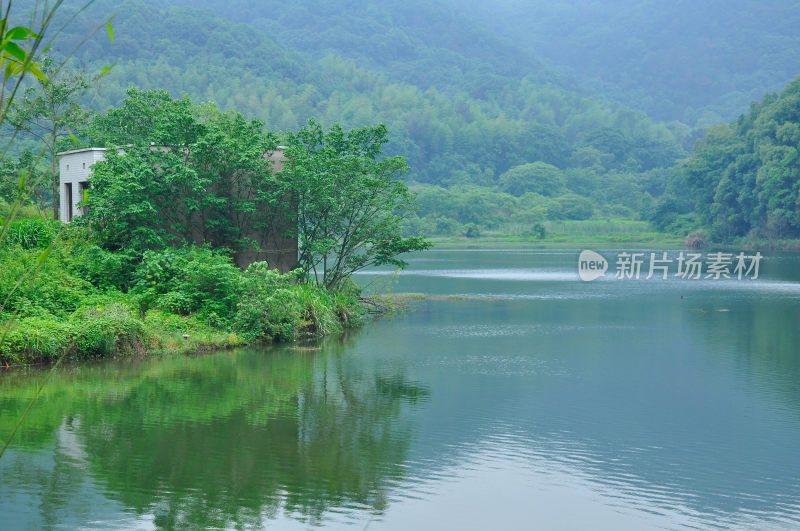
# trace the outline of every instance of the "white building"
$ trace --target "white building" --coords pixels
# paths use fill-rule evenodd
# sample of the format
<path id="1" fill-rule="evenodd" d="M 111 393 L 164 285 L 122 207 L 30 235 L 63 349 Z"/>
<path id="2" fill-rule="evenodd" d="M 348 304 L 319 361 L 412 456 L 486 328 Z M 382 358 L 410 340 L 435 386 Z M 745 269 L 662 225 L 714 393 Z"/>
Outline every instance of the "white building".
<path id="1" fill-rule="evenodd" d="M 60 218 L 62 222 L 70 222 L 73 217 L 82 215 L 84 211 L 77 205 L 85 199 L 85 194 L 88 189 L 88 180 L 91 174 L 91 166 L 97 162 L 104 160 L 105 148 L 94 147 L 74 150 L 58 153 L 60 179 Z"/>

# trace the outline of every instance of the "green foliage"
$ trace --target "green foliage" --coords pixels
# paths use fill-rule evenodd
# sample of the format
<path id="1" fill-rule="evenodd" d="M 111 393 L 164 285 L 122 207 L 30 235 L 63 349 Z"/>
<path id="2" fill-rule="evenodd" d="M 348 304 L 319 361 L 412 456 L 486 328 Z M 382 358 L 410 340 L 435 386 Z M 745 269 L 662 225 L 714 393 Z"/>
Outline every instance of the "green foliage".
<path id="1" fill-rule="evenodd" d="M 43 205 L 52 200 L 51 191 L 47 181 L 42 179 L 43 171 L 32 152 L 26 148 L 16 159 L 9 156 L 0 158 L 0 203 L 13 204 L 18 198 L 21 202 L 23 207 L 34 204 Z M 19 183 L 22 175 L 25 175 L 25 193 L 20 197 Z M 8 205 L 0 210 L 5 219 L 8 212 Z"/>
<path id="2" fill-rule="evenodd" d="M 262 122 L 245 120 L 239 113 L 223 113 L 210 104 L 198 106 L 186 97 L 175 101 L 164 91 L 139 91 L 131 88 L 122 108 L 110 110 L 93 121 L 89 135 L 92 141 L 127 146 L 118 152 L 112 149 L 106 151 L 106 160 L 95 164 L 87 213 L 79 222 L 91 228 L 105 249 L 141 251 L 191 244 L 230 248 L 237 252 L 257 246 L 253 231 L 266 231 L 279 211 L 277 186 L 271 170 L 271 162 L 263 156 L 276 148 L 275 136 L 264 131 Z"/>
<path id="3" fill-rule="evenodd" d="M 300 243 L 299 262 L 305 274 L 312 274 L 318 284 L 334 290 L 340 289 L 353 273 L 366 267 L 390 264 L 400 268 L 407 265 L 397 257 L 402 253 L 428 248 L 429 244 L 417 236 L 401 237 L 401 224 L 411 211 L 413 198 L 399 176 L 408 169 L 402 157 L 380 158 L 382 146 L 388 142 L 386 126 L 381 125 L 346 131 L 337 124 L 326 131 L 318 122 L 312 121 L 297 133 L 288 135 L 286 154 L 287 161 L 280 176 L 281 183 L 298 204 L 297 233 Z"/>
<path id="4" fill-rule="evenodd" d="M 551 219 L 585 220 L 591 218 L 594 212 L 594 207 L 592 203 L 588 198 L 579 196 L 574 194 L 569 194 L 554 198 L 559 205 L 555 212 L 550 215 Z"/>
<path id="5" fill-rule="evenodd" d="M 41 71 L 44 77 L 39 80 L 39 86 L 26 89 L 23 98 L 19 98 L 12 104 L 8 119 L 9 123 L 19 131 L 26 131 L 42 142 L 49 152 L 50 164 L 49 179 L 51 187 L 51 197 L 54 221 L 59 219 L 59 177 L 56 153 L 61 140 L 75 134 L 73 132 L 85 127 L 89 119 L 89 114 L 78 103 L 89 87 L 89 82 L 82 73 L 68 73 L 49 56 L 42 59 Z"/>
<path id="6" fill-rule="evenodd" d="M 61 225 L 58 221 L 48 220 L 37 217 L 27 218 L 18 219 L 9 224 L 8 231 L 2 242 L 3 246 L 8 247 L 19 246 L 24 249 L 33 249 L 35 248 L 44 249 L 50 246 L 61 229 Z"/>
<path id="7" fill-rule="evenodd" d="M 670 184 L 670 194 L 656 210 L 669 210 L 667 201 L 688 203 L 711 231 L 712 239 L 723 240 L 748 234 L 770 238 L 795 238 L 800 236 L 800 157 L 797 152 L 800 141 L 800 79 L 796 79 L 779 95 L 769 95 L 760 103 L 753 103 L 750 114 L 742 115 L 736 122 L 712 129 L 704 142 L 698 143 L 694 155 L 688 159 Z M 657 212 L 653 216 L 658 220 L 665 220 L 665 216 Z"/>
<path id="8" fill-rule="evenodd" d="M 59 319 L 52 315 L 43 315 L 19 319 L 11 324 L 5 339 L 0 346 L 0 357 L 18 363 L 23 363 L 41 360 L 54 360 L 65 354 L 76 358 L 105 357 L 124 352 L 129 352 L 131 348 L 141 349 L 146 340 L 146 335 L 141 322 L 133 318 L 130 311 L 126 306 L 112 303 L 105 306 L 84 306 L 73 313 L 66 319 Z"/>
<path id="9" fill-rule="evenodd" d="M 57 359 L 65 352 L 76 358 L 136 354 L 156 348 L 179 351 L 229 346 L 250 342 L 292 340 L 306 336 L 332 334 L 357 323 L 362 312 L 357 302 L 358 290 L 346 282 L 340 292 L 332 292 L 308 282 L 300 282 L 300 271 L 283 276 L 263 262 L 256 262 L 243 274 L 226 254 L 205 248 L 192 247 L 145 252 L 142 257 L 108 251 L 80 238 L 81 231 L 70 230 L 46 260 L 12 294 L 12 290 L 38 260 L 40 248 L 23 249 L 20 245 L 0 247 L 0 301 L 8 299 L 0 324 L 6 332 L 5 339 L 0 340 L 0 360 L 18 363 Z M 40 219 L 36 223 L 47 226 L 54 222 Z"/>
<path id="10" fill-rule="evenodd" d="M 229 256 L 205 248 L 190 247 L 177 249 L 166 249 L 159 251 L 146 251 L 134 273 L 130 292 L 138 299 L 143 313 L 150 307 L 158 307 L 174 313 L 185 315 L 199 312 L 204 319 L 217 323 L 224 323 L 234 315 L 239 298 L 239 270 L 232 263 Z"/>
<path id="11" fill-rule="evenodd" d="M 147 146 L 153 144 L 161 147 L 180 148 L 192 145 L 201 137 L 204 131 L 204 125 L 198 121 L 194 106 L 188 96 L 174 100 L 166 90 L 140 90 L 131 88 L 126 91 L 126 97 L 119 108 L 113 108 L 93 119 L 86 133 L 91 143 L 97 145 L 125 146 L 131 144 L 139 144 Z"/>
<path id="12" fill-rule="evenodd" d="M 554 166 L 541 162 L 535 162 L 514 167 L 499 176 L 499 187 L 503 191 L 518 197 L 527 192 L 532 192 L 546 196 L 558 195 L 565 187 L 565 179 L 560 170 Z"/>
<path id="13" fill-rule="evenodd" d="M 8 299 L 5 311 L 11 313 L 18 308 L 21 316 L 45 313 L 63 317 L 75 311 L 82 303 L 84 299 L 94 293 L 93 287 L 87 282 L 70 274 L 66 269 L 62 260 L 57 253 L 51 253 L 48 260 L 40 260 L 43 251 L 36 249 L 25 250 L 18 247 L 0 248 L 0 263 L 4 264 L 0 272 L 0 304 Z M 23 278 L 27 280 L 17 286 L 18 282 Z M 3 313 L 4 318 L 10 317 Z"/>
<path id="14" fill-rule="evenodd" d="M 109 251 L 97 245 L 90 240 L 87 231 L 79 231 L 88 239 L 77 242 L 70 242 L 70 248 L 72 256 L 69 266 L 71 271 L 77 276 L 91 283 L 101 290 L 112 290 L 127 291 L 132 284 L 132 280 L 137 264 L 141 257 L 138 253 L 130 251 Z"/>
<path id="15" fill-rule="evenodd" d="M 281 340 L 295 340 L 302 334 L 328 334 L 341 330 L 342 325 L 353 324 L 360 312 L 356 311 L 355 294 L 344 291 L 334 293 L 321 286 L 296 281 L 302 276 L 302 271 L 298 270 L 293 274 L 283 276 L 263 262 L 255 262 L 249 266 L 243 277 L 242 286 L 242 293 L 233 327 L 246 341 Z"/>

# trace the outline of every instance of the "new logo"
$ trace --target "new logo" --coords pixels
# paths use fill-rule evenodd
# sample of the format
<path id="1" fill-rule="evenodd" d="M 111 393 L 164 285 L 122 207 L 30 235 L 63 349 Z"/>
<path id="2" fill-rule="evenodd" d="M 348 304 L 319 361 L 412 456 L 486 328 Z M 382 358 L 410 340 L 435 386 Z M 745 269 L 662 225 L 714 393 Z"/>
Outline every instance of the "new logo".
<path id="1" fill-rule="evenodd" d="M 608 268 L 608 262 L 603 256 L 596 252 L 589 250 L 585 250 L 580 253 L 578 264 L 578 270 L 581 280 L 588 282 L 604 276 Z"/>

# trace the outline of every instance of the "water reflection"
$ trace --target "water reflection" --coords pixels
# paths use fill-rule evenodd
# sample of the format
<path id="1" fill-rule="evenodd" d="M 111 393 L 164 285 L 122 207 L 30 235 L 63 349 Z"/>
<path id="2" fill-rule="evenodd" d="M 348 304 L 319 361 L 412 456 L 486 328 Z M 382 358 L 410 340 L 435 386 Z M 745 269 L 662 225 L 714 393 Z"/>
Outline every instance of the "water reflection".
<path id="1" fill-rule="evenodd" d="M 758 282 L 612 281 L 585 283 L 573 279 L 576 251 L 516 251 L 470 252 L 435 251 L 411 260 L 412 274 L 398 276 L 396 291 L 467 295 L 460 299 L 433 297 L 399 318 L 372 323 L 356 335 L 323 344 L 321 350 L 247 350 L 197 357 L 68 368 L 51 383 L 9 457 L 0 462 L 0 512 L 14 527 L 191 528 L 347 526 L 374 529 L 590 528 L 595 529 L 800 528 L 800 329 L 796 325 L 800 309 L 800 255 L 768 256 Z M 5 433 L 41 373 L 33 370 L 0 379 L 0 433 Z"/>
<path id="2" fill-rule="evenodd" d="M 169 358 L 128 365 L 73 368 L 51 381 L 20 435 L 21 450 L 8 454 L 0 465 L 4 521 L 14 527 L 37 527 L 104 518 L 75 498 L 76 485 L 85 485 L 105 506 L 122 507 L 138 525 L 148 521 L 159 528 L 185 528 L 258 526 L 263 519 L 288 516 L 308 524 L 318 524 L 332 508 L 355 508 L 378 514 L 386 508 L 387 488 L 403 479 L 405 457 L 413 436 L 413 425 L 399 417 L 402 404 L 425 401 L 430 391 L 399 376 L 372 375 L 341 363 L 342 344 L 329 344 L 322 352 L 244 350 L 196 358 Z M 31 382 L 5 380 L 0 391 L 3 433 L 24 404 L 21 394 Z"/>

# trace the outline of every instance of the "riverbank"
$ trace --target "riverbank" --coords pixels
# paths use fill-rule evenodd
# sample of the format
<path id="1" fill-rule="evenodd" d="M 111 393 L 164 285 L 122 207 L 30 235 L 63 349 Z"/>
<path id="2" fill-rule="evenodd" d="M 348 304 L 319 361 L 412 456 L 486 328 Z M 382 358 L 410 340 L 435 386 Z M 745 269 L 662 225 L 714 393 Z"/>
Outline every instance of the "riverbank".
<path id="1" fill-rule="evenodd" d="M 644 248 L 670 250 L 691 248 L 687 243 L 687 238 L 663 233 L 655 233 L 651 236 L 626 237 L 619 235 L 598 235 L 591 238 L 579 235 L 568 237 L 564 236 L 540 239 L 528 236 L 501 234 L 490 234 L 470 238 L 463 236 L 446 236 L 429 238 L 435 247 L 443 249 L 454 248 L 475 249 L 524 247 L 530 249 L 562 249 L 569 248 L 574 249 L 583 248 L 594 249 L 606 247 L 612 247 L 616 249 L 640 249 Z M 800 252 L 800 239 L 774 239 L 743 237 L 724 242 L 706 241 L 700 250 L 777 251 Z"/>
<path id="2" fill-rule="evenodd" d="M 173 354 L 193 354 L 244 346 L 288 342 L 341 333 L 344 329 L 356 327 L 362 322 L 365 309 L 354 299 L 351 304 L 331 305 L 324 303 L 295 300 L 296 305 L 302 305 L 302 309 L 289 318 L 278 318 L 277 311 L 263 313 L 263 328 L 282 328 L 281 332 L 276 334 L 245 332 L 234 323 L 226 326 L 213 324 L 196 315 L 175 315 L 156 309 L 148 310 L 142 318 L 130 302 L 116 300 L 82 306 L 67 316 L 42 315 L 36 316 L 28 315 L 0 321 L 3 337 L 0 347 L 0 364 L 6 367 L 54 362 L 62 357 L 67 361 L 95 360 L 105 358 L 140 358 Z"/>
<path id="3" fill-rule="evenodd" d="M 41 220 L 25 220 L 14 225 L 0 249 L 0 365 L 44 363 L 63 358 L 77 360 L 117 357 L 141 357 L 163 353 L 188 353 L 275 342 L 283 342 L 338 333 L 345 328 L 358 325 L 366 311 L 354 286 L 335 292 L 302 278 L 298 272 L 281 274 L 263 262 L 253 263 L 245 272 L 236 267 L 226 252 L 194 247 L 148 251 L 141 256 L 101 249 L 78 227 L 61 228 L 58 224 Z"/>
<path id="4" fill-rule="evenodd" d="M 523 247 L 532 249 L 563 248 L 595 248 L 601 246 L 612 246 L 616 248 L 648 248 L 671 249 L 685 248 L 685 238 L 667 236 L 656 238 L 622 238 L 612 237 L 584 238 L 554 238 L 538 239 L 530 237 L 507 235 L 488 235 L 474 238 L 460 237 L 437 237 L 429 238 L 436 248 L 458 248 L 475 249 L 496 247 L 501 248 Z"/>

